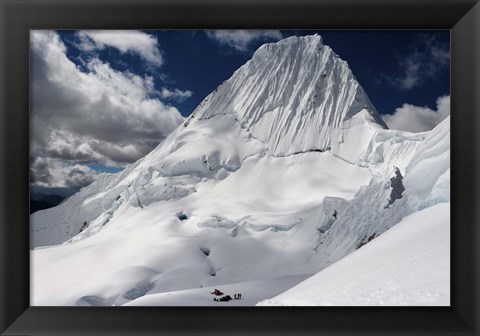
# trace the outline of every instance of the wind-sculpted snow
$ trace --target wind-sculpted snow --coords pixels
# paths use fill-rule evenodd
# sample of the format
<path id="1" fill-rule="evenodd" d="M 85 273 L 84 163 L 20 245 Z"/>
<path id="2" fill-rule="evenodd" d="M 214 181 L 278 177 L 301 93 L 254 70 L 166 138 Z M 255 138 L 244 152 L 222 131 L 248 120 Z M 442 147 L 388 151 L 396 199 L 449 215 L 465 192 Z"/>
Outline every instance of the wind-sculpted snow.
<path id="1" fill-rule="evenodd" d="M 414 156 L 406 168 L 406 173 L 404 183 L 409 195 L 408 206 L 415 211 L 425 208 L 430 207 L 438 203 L 445 203 L 450 202 L 450 117 L 448 117 L 428 134 L 425 139 L 419 147 Z"/>
<path id="2" fill-rule="evenodd" d="M 147 185 L 136 188 L 135 191 L 126 190 L 126 197 L 129 198 L 131 206 L 143 208 L 155 202 L 172 200 L 184 197 L 196 191 L 194 186 L 195 182 L 201 181 L 197 178 L 186 178 L 182 176 L 176 177 L 165 177 L 161 176 L 152 179 Z M 137 197 L 131 197 L 132 192 Z"/>
<path id="3" fill-rule="evenodd" d="M 366 134 L 364 141 L 368 141 L 369 130 L 387 127 L 372 105 L 364 91 L 351 72 L 346 62 L 342 60 L 327 46 L 323 45 L 321 37 L 315 35 L 304 37 L 291 37 L 276 43 L 263 45 L 254 55 L 252 59 L 234 73 L 232 77 L 206 98 L 202 104 L 195 110 L 193 118 L 188 127 L 195 124 L 195 119 L 203 119 L 222 114 L 235 114 L 241 121 L 242 125 L 256 138 L 264 142 L 268 150 L 275 155 L 286 155 L 296 152 L 303 152 L 313 149 L 325 149 L 330 147 L 341 156 L 345 148 L 333 146 L 342 141 L 347 142 L 354 140 L 348 137 L 347 129 L 356 128 L 357 132 Z M 360 139 L 356 138 L 355 146 L 349 143 L 349 147 L 358 148 Z M 355 161 L 355 156 L 346 154 L 349 160 Z M 351 120 L 361 111 L 362 117 Z"/>
<path id="4" fill-rule="evenodd" d="M 213 216 L 197 223 L 198 228 L 217 228 L 232 229 L 237 227 L 237 223 L 224 217 L 218 216 Z"/>
<path id="5" fill-rule="evenodd" d="M 320 235 L 322 235 L 329 230 L 336 221 L 340 215 L 344 210 L 348 203 L 345 199 L 337 197 L 325 197 L 322 204 L 323 212 L 323 219 L 318 226 L 317 229 Z"/>
<path id="6" fill-rule="evenodd" d="M 375 172 L 383 173 L 386 172 L 393 172 L 395 166 L 404 171 L 418 147 L 425 138 L 427 133 L 412 133 L 403 131 L 391 130 L 377 130 L 372 136 L 365 151 L 360 155 L 359 164 L 367 166 Z"/>
<path id="7" fill-rule="evenodd" d="M 273 224 L 269 225 L 257 225 L 259 224 L 254 225 L 247 222 L 246 227 L 252 230 L 260 232 L 261 231 L 270 230 L 275 232 L 280 231 L 288 231 L 295 227 L 295 226 L 300 223 L 295 223 L 284 225 L 277 225 Z"/>
<path id="8" fill-rule="evenodd" d="M 367 306 L 450 306 L 450 224 L 449 219 L 450 209 L 448 204 L 439 204 L 431 208 L 418 212 L 406 217 L 397 225 L 367 245 L 294 287 L 277 296 L 260 302 L 259 306 Z"/>
<path id="9" fill-rule="evenodd" d="M 32 249 L 32 305 L 121 305 L 153 295 L 164 299 L 164 293 L 189 289 L 194 293 L 206 287 L 284 277 L 315 273 L 371 242 L 413 212 L 449 200 L 449 118 L 430 132 L 416 133 L 388 130 L 346 64 L 317 36 L 288 38 L 277 43 L 263 45 L 251 59 L 205 99 L 191 116 L 150 153 L 118 174 L 104 175 L 57 207 L 35 213 L 31 217 Z M 403 190 L 396 188 L 395 198 L 390 204 L 396 167 L 402 175 Z"/>
<path id="10" fill-rule="evenodd" d="M 378 236 L 397 223 L 408 213 L 404 200 L 398 200 L 388 207 L 387 207 L 391 192 L 390 183 L 390 176 L 387 175 L 382 178 L 378 177 L 372 179 L 368 185 L 361 187 L 359 192 L 355 196 L 338 214 L 337 218 L 330 226 L 329 230 L 319 230 L 319 236 L 317 245 L 315 249 L 318 262 L 324 267 L 337 261 L 361 246 L 363 242 L 369 238 Z"/>
<path id="11" fill-rule="evenodd" d="M 330 219 L 319 228 L 319 238 L 315 250 L 320 264 L 327 265 L 334 263 L 372 239 L 378 236 L 399 222 L 404 217 L 416 211 L 442 203 L 450 203 L 450 124 L 448 118 L 431 131 L 415 135 L 405 132 L 400 134 L 396 131 L 380 131 L 373 138 L 366 156 L 370 156 L 374 147 L 376 154 L 380 153 L 381 159 L 374 155 L 375 160 L 368 164 L 376 163 L 377 167 L 370 168 L 374 173 L 368 186 L 361 187 L 359 191 L 343 210 L 338 212 L 338 219 L 334 220 Z M 399 173 L 405 177 L 401 180 L 405 190 L 392 201 L 392 178 L 397 178 Z M 385 161 L 389 163 L 390 167 L 385 167 Z M 389 146 L 384 145 L 391 142 Z M 417 149 L 411 152 L 412 148 Z"/>

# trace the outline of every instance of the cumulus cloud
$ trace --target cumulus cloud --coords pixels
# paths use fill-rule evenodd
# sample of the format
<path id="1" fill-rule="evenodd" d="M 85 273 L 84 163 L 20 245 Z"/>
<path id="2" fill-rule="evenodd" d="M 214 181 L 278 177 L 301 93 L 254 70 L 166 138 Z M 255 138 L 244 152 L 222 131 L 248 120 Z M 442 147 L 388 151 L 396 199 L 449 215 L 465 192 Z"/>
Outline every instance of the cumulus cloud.
<path id="1" fill-rule="evenodd" d="M 424 35 L 420 35 L 411 51 L 399 60 L 400 74 L 396 78 L 388 77 L 388 80 L 396 86 L 405 90 L 409 90 L 422 84 L 428 79 L 434 78 L 441 70 L 449 66 L 450 62 L 450 52 L 448 44 L 439 42 L 434 36 Z"/>
<path id="2" fill-rule="evenodd" d="M 53 186 L 78 186 L 91 180 L 95 174 L 87 165 L 96 164 L 121 167 L 142 157 L 150 151 L 175 128 L 184 121 L 176 107 L 163 103 L 155 92 L 155 84 L 152 77 L 117 71 L 95 57 L 88 61 L 82 70 L 66 56 L 66 48 L 58 34 L 52 31 L 32 31 L 31 36 L 31 150 L 33 183 L 44 186 L 50 182 Z M 65 172 L 75 169 L 71 175 Z"/>
<path id="3" fill-rule="evenodd" d="M 162 98 L 169 99 L 174 99 L 181 102 L 190 97 L 193 95 L 193 91 L 188 90 L 183 91 L 178 89 L 170 90 L 166 89 L 168 88 L 162 88 L 160 95 Z"/>
<path id="4" fill-rule="evenodd" d="M 226 45 L 238 51 L 243 52 L 247 52 L 250 44 L 254 41 L 263 40 L 279 40 L 283 38 L 282 33 L 278 30 L 214 30 L 210 31 L 207 31 L 207 36 L 215 40 L 222 45 Z"/>
<path id="5" fill-rule="evenodd" d="M 437 107 L 435 111 L 427 107 L 421 107 L 408 104 L 404 104 L 400 107 L 396 109 L 392 115 L 386 115 L 382 116 L 390 129 L 403 130 L 413 132 L 421 132 L 431 130 L 448 116 L 450 115 L 450 96 L 443 96 L 438 98 L 436 103 Z"/>
<path id="6" fill-rule="evenodd" d="M 83 30 L 85 31 L 79 31 L 77 34 L 81 42 L 79 46 L 82 50 L 86 51 L 101 50 L 107 47 L 114 47 L 122 53 L 130 53 L 137 54 L 146 61 L 155 66 L 160 66 L 163 62 L 162 54 L 159 48 L 158 40 L 153 36 L 143 32 L 130 30 L 130 31 L 115 30 L 113 31 L 103 30 L 93 31 Z"/>
<path id="7" fill-rule="evenodd" d="M 96 171 L 87 166 L 78 164 L 72 165 L 65 165 L 62 161 L 44 157 L 36 157 L 33 161 L 30 168 L 30 174 L 35 184 L 40 187 L 57 188 L 79 189 L 89 184 L 94 181 L 98 174 Z"/>

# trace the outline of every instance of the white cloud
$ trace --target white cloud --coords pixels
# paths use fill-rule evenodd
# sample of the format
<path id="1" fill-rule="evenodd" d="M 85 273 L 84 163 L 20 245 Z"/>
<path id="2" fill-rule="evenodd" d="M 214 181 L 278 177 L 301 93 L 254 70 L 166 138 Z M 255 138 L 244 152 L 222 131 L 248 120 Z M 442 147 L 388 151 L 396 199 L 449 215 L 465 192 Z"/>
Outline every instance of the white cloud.
<path id="1" fill-rule="evenodd" d="M 416 86 L 417 86 L 420 80 L 420 75 L 421 63 L 415 58 L 410 59 L 406 59 L 402 65 L 403 69 L 403 76 L 399 78 L 399 86 L 404 89 L 411 89 Z"/>
<path id="2" fill-rule="evenodd" d="M 101 50 L 107 47 L 114 47 L 122 53 L 130 52 L 131 53 L 137 54 L 146 61 L 155 66 L 159 66 L 163 64 L 162 54 L 159 48 L 158 40 L 151 35 L 140 31 L 127 31 L 117 30 L 111 31 L 105 30 L 91 31 L 85 30 L 77 33 L 77 36 L 81 39 L 80 47 L 85 51 Z"/>
<path id="3" fill-rule="evenodd" d="M 239 51 L 244 52 L 248 51 L 248 48 L 251 42 L 258 40 L 280 40 L 283 36 L 279 30 L 213 30 L 211 31 L 207 31 L 207 36 L 215 40 L 221 44 L 226 45 Z"/>
<path id="4" fill-rule="evenodd" d="M 171 99 L 175 99 L 180 102 L 185 100 L 193 95 L 193 91 L 188 90 L 183 91 L 178 89 L 170 90 L 166 89 L 168 88 L 162 88 L 160 95 L 162 98 Z"/>
<path id="5" fill-rule="evenodd" d="M 392 115 L 386 115 L 382 116 L 390 129 L 403 130 L 413 132 L 421 132 L 431 130 L 448 116 L 450 115 L 450 96 L 442 96 L 437 99 L 437 107 L 435 111 L 427 107 L 421 107 L 408 104 L 404 104 L 400 107 L 396 109 Z"/>
<path id="6" fill-rule="evenodd" d="M 42 170 L 50 172 L 52 186 L 61 185 L 79 185 L 80 181 L 87 182 L 93 173 L 85 167 L 90 164 L 101 164 L 111 166 L 121 166 L 135 161 L 145 155 L 150 151 L 184 120 L 177 109 L 156 98 L 154 78 L 115 70 L 95 57 L 86 63 L 84 71 L 80 70 L 66 55 L 66 48 L 56 32 L 48 31 L 32 31 L 31 36 L 31 153 L 33 165 L 38 165 L 38 159 L 42 158 L 41 164 L 52 165 Z M 37 169 L 32 171 L 34 183 L 45 186 L 49 183 L 35 173 Z M 79 174 L 75 175 L 62 174 L 64 168 L 67 171 L 73 167 Z M 67 180 L 59 182 L 63 179 L 55 176 L 63 176 Z M 85 176 L 81 180 L 77 175 Z"/>
<path id="7" fill-rule="evenodd" d="M 402 89 L 409 90 L 422 84 L 427 80 L 435 77 L 439 71 L 449 66 L 450 60 L 450 52 L 448 44 L 439 42 L 434 36 L 425 35 L 421 35 L 417 40 L 411 52 L 407 53 L 399 62 L 400 74 L 397 78 L 387 77 L 388 80 L 396 86 Z"/>

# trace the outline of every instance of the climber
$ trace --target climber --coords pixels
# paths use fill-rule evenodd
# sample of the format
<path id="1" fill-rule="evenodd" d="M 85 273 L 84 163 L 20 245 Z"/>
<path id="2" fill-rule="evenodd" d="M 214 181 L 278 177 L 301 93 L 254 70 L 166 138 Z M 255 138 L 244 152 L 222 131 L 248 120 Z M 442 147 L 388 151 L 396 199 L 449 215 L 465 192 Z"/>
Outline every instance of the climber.
<path id="1" fill-rule="evenodd" d="M 336 210 L 334 210 L 333 216 L 336 220 L 337 218 L 337 216 L 338 214 Z"/>

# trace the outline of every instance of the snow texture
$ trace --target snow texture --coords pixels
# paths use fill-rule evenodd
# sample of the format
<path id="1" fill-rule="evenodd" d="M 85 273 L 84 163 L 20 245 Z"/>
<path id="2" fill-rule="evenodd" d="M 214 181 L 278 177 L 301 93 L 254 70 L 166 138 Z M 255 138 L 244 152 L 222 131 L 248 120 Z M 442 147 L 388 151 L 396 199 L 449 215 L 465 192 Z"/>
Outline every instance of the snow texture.
<path id="1" fill-rule="evenodd" d="M 275 297 L 259 302 L 259 306 L 372 306 L 450 306 L 450 223 L 449 219 L 450 213 L 449 204 L 439 204 L 430 208 L 415 213 L 404 218 L 400 223 L 366 245 L 334 264 L 294 287 Z"/>

